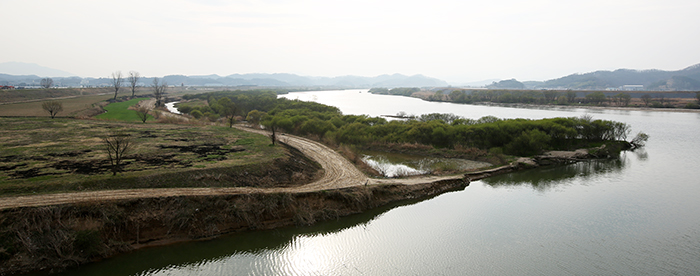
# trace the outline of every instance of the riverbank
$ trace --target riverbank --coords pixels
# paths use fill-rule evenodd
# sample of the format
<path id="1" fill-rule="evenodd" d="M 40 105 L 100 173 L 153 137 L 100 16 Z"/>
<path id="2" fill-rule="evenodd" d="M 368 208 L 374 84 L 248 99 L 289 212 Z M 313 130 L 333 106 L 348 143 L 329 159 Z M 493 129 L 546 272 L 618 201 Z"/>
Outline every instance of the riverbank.
<path id="1" fill-rule="evenodd" d="M 415 185 L 376 185 L 298 193 L 258 193 L 206 196 L 181 196 L 161 198 L 145 198 L 8 209 L 0 211 L 2 229 L 0 243 L 0 275 L 8 275 L 38 271 L 56 272 L 66 268 L 91 262 L 147 246 L 160 245 L 176 242 L 213 238 L 224 234 L 242 231 L 268 229 L 298 225 L 309 225 L 317 222 L 336 219 L 400 201 L 425 199 L 450 191 L 463 190 L 469 182 L 456 179 Z"/>
<path id="2" fill-rule="evenodd" d="M 388 204 L 406 200 L 418 200 L 466 187 L 469 181 L 462 176 L 433 176 L 398 179 L 369 179 L 346 159 L 326 146 L 308 139 L 285 134 L 281 141 L 295 148 L 321 166 L 323 174 L 320 178 L 312 177 L 292 187 L 253 187 L 129 189 L 74 193 L 51 194 L 0 199 L 0 276 L 37 270 L 55 271 L 105 258 L 145 246 L 166 244 L 172 242 L 212 238 L 226 233 L 298 225 L 306 225 L 362 212 Z M 221 174 L 203 176 L 216 183 L 223 179 Z M 180 181 L 198 183 L 204 178 L 176 178 Z M 238 175 L 225 181 L 249 179 L 247 175 Z M 237 127 L 250 132 L 267 135 L 264 131 Z M 300 169 L 289 168 L 287 172 L 293 177 Z M 309 175 L 319 171 L 317 166 Z"/>
<path id="3" fill-rule="evenodd" d="M 500 174 L 552 164 L 566 164 L 596 157 L 584 149 L 573 152 L 552 152 L 530 158 L 522 158 L 508 165 L 482 171 L 446 177 L 393 179 L 389 182 L 375 179 L 370 185 L 302 192 L 253 192 L 230 194 L 197 195 L 99 200 L 44 206 L 12 208 L 0 210 L 0 276 L 40 271 L 54 272 L 149 246 L 159 246 L 180 242 L 208 239 L 235 232 L 270 229 L 292 226 L 308 225 L 364 212 L 376 208 L 409 200 L 423 200 L 451 191 L 463 190 L 473 181 Z"/>
<path id="4" fill-rule="evenodd" d="M 700 109 L 674 108 L 665 108 L 643 107 L 626 107 L 604 106 L 570 105 L 572 106 L 552 105 L 524 104 L 495 103 L 491 102 L 478 102 L 471 105 L 493 106 L 498 107 L 521 108 L 532 109 L 541 109 L 564 110 L 579 109 L 602 110 L 634 111 L 668 112 L 693 113 L 700 113 Z M 427 99 L 419 98 L 427 101 Z"/>

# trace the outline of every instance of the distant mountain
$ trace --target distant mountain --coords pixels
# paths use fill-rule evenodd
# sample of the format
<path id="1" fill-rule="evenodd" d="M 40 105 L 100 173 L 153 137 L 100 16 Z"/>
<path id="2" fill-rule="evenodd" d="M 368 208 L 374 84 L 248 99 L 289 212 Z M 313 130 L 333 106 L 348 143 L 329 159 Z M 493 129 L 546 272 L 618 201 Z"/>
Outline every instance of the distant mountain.
<path id="1" fill-rule="evenodd" d="M 681 70 L 673 71 L 653 70 L 640 70 L 620 69 L 613 71 L 599 71 L 582 74 L 574 74 L 563 77 L 542 82 L 525 82 L 527 88 L 538 89 L 542 88 L 563 89 L 578 89 L 601 90 L 612 88 L 619 88 L 625 85 L 644 85 L 644 90 L 700 90 L 700 63 Z"/>
<path id="2" fill-rule="evenodd" d="M 13 62 L 5 62 L 0 64 L 0 73 L 4 74 L 13 75 L 34 75 L 44 77 L 64 77 L 75 76 L 75 74 L 60 70 L 46 67 L 38 65 L 33 63 Z"/>
<path id="3" fill-rule="evenodd" d="M 446 86 L 449 84 L 447 82 L 437 79 L 424 76 L 422 75 L 406 76 L 395 74 L 389 78 L 373 84 L 372 87 L 433 87 Z"/>
<path id="4" fill-rule="evenodd" d="M 252 74 L 236 74 L 220 77 L 218 75 L 196 76 L 171 75 L 163 77 L 163 80 L 172 85 L 219 86 L 316 86 L 320 86 L 356 88 L 389 87 L 387 88 L 400 87 L 427 87 L 446 86 L 447 82 L 441 80 L 420 75 L 408 76 L 399 74 L 387 75 L 382 75 L 375 77 L 349 76 L 329 77 L 308 77 L 291 74 L 281 73 L 271 74 L 256 73 Z"/>
<path id="5" fill-rule="evenodd" d="M 480 81 L 462 82 L 452 82 L 450 83 L 452 86 L 465 87 L 463 86 L 470 87 L 486 87 L 484 86 L 494 83 L 492 82 L 497 82 L 501 80 L 502 79 L 489 79 Z"/>
<path id="6" fill-rule="evenodd" d="M 250 81 L 257 79 L 258 80 L 274 80 L 289 86 L 301 86 L 318 85 L 312 79 L 312 77 L 305 77 L 292 74 L 282 73 L 269 74 L 257 73 L 253 73 L 249 74 L 236 74 L 225 76 L 230 79 L 238 79 Z"/>
<path id="7" fill-rule="evenodd" d="M 505 80 L 497 82 L 493 82 L 492 84 L 486 86 L 486 88 L 495 89 L 525 89 L 525 84 L 514 79 L 510 79 L 512 80 Z"/>
<path id="8" fill-rule="evenodd" d="M 165 76 L 161 79 L 171 85 L 198 86 L 238 86 L 293 87 L 308 87 L 357 88 L 363 88 L 382 87 L 386 88 L 403 87 L 436 87 L 449 85 L 445 81 L 421 75 L 407 76 L 399 74 L 387 75 L 382 75 L 374 77 L 350 76 L 328 77 L 309 77 L 283 73 L 271 74 L 254 73 L 256 74 L 235 74 L 222 77 L 218 75 L 198 75 L 194 76 L 176 75 Z M 55 86 L 111 86 L 111 78 L 81 78 L 77 77 L 63 78 L 53 78 Z M 20 76 L 0 74 L 0 84 L 20 86 L 34 86 L 38 85 L 41 77 L 36 75 Z M 153 78 L 142 77 L 140 81 L 141 85 L 146 86 L 151 85 Z"/>
<path id="9" fill-rule="evenodd" d="M 447 82 L 437 79 L 428 77 L 421 75 L 407 76 L 399 74 L 387 75 L 382 75 L 374 77 L 350 76 L 326 77 L 307 77 L 290 74 L 237 74 L 227 76 L 227 78 L 248 80 L 249 81 L 257 80 L 257 82 L 263 81 L 266 83 L 257 85 L 290 86 L 323 86 L 368 88 L 377 87 L 387 87 L 391 88 L 396 87 L 425 87 L 446 86 Z M 272 80 L 280 82 L 276 84 L 270 80 Z"/>
<path id="10" fill-rule="evenodd" d="M 700 90 L 700 81 L 686 76 L 674 76 L 669 79 L 659 81 L 648 86 L 648 90 L 672 90 L 676 91 L 693 90 Z"/>

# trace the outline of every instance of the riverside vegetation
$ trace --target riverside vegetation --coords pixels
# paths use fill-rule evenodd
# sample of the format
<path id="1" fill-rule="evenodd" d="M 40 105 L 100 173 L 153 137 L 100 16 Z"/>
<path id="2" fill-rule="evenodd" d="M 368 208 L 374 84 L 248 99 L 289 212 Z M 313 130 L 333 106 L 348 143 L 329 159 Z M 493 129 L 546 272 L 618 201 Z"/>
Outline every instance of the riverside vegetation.
<path id="1" fill-rule="evenodd" d="M 567 149 L 608 145 L 608 150 L 617 151 L 644 142 L 624 142 L 630 130 L 626 124 L 583 117 L 536 120 L 505 120 L 489 117 L 474 120 L 447 114 L 430 114 L 404 121 L 343 114 L 335 107 L 295 100 L 277 99 L 275 91 L 228 91 L 185 96 L 180 109 L 193 117 L 187 124 L 150 124 L 59 118 L 1 118 L 0 158 L 0 193 L 4 196 L 38 193 L 140 188 L 195 187 L 288 187 L 311 182 L 317 175 L 319 166 L 292 149 L 270 145 L 269 138 L 227 127 L 205 125 L 209 121 L 246 119 L 250 123 L 309 137 L 351 152 L 353 147 L 378 148 L 417 153 L 506 162 L 503 155 L 530 155 L 551 149 Z M 404 198 L 422 198 L 465 187 L 461 180 L 413 185 L 378 185 L 297 193 L 279 193 L 119 200 L 107 202 L 100 201 L 55 206 L 6 209 L 0 212 L 0 274 L 37 269 L 51 269 L 77 265 L 136 248 L 139 244 L 167 240 L 181 240 L 208 237 L 230 232 L 297 224 L 302 225 L 359 212 Z M 129 135 L 133 140 L 134 149 L 126 155 L 119 174 L 111 176 L 101 138 L 115 132 Z"/>
<path id="2" fill-rule="evenodd" d="M 635 146 L 625 142 L 630 131 L 630 126 L 623 123 L 604 120 L 594 120 L 590 115 L 577 118 L 557 118 L 536 120 L 518 119 L 501 119 L 489 116 L 475 120 L 448 114 L 426 114 L 401 120 L 388 121 L 383 118 L 360 115 L 343 115 L 338 108 L 321 104 L 281 98 L 277 99 L 273 92 L 256 93 L 247 91 L 229 91 L 185 96 L 191 103 L 180 104 L 178 108 L 182 112 L 192 114 L 196 117 L 213 120 L 225 113 L 223 105 L 231 101 L 239 106 L 239 115 L 243 118 L 244 114 L 253 125 L 259 122 L 268 128 L 283 130 L 290 133 L 309 137 L 333 146 L 347 146 L 368 149 L 391 149 L 399 151 L 415 149 L 424 153 L 448 155 L 470 159 L 486 158 L 493 162 L 499 162 L 492 157 L 504 154 L 518 156 L 530 156 L 539 154 L 546 150 L 569 150 L 609 144 L 608 150 L 615 152 Z"/>
<path id="3" fill-rule="evenodd" d="M 465 104 L 483 103 L 516 104 L 556 105 L 565 106 L 605 106 L 628 107 L 675 108 L 700 109 L 700 92 L 690 92 L 686 91 L 670 92 L 658 91 L 654 92 L 644 91 L 607 91 L 539 90 L 515 89 L 462 89 L 456 88 L 440 89 L 432 91 L 424 91 L 418 88 L 395 88 L 391 89 L 381 88 L 371 88 L 368 93 L 389 95 L 410 96 L 421 98 L 428 101 L 460 103 Z"/>
<path id="4" fill-rule="evenodd" d="M 58 118 L 0 118 L 0 197 L 12 198 L 45 193 L 61 195 L 70 198 L 72 192 L 149 188 L 242 187 L 290 187 L 310 182 L 318 176 L 319 166 L 294 149 L 281 146 L 270 146 L 268 137 L 221 126 L 127 123 L 120 122 Z M 68 203 L 39 207 L 3 208 L 0 212 L 0 276 L 38 270 L 59 271 L 63 268 L 83 264 L 136 248 L 142 243 L 167 240 L 182 240 L 263 227 L 268 219 L 279 218 L 257 211 L 273 209 L 276 215 L 288 206 L 258 208 L 278 195 L 264 195 L 249 197 L 235 196 L 231 197 L 201 196 L 197 199 L 185 197 L 154 198 L 141 200 L 90 200 L 91 196 L 84 194 L 74 194 L 82 199 L 77 203 Z M 129 135 L 134 147 L 125 156 L 118 174 L 113 177 L 102 138 L 114 132 Z M 221 215 L 219 205 L 210 205 L 227 201 L 231 204 L 231 217 Z M 308 211 L 301 221 L 312 221 L 315 213 Z M 212 210 L 204 218 L 202 210 Z M 130 190 L 134 193 L 147 193 L 148 191 Z M 185 204 L 193 200 L 203 204 Z"/>

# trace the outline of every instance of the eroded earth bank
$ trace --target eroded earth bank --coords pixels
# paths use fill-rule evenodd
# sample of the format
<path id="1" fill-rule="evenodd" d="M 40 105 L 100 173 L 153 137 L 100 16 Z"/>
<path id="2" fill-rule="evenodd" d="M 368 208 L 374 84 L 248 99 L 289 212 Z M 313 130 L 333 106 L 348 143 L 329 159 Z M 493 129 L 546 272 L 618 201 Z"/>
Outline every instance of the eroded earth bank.
<path id="1" fill-rule="evenodd" d="M 227 233 L 300 225 L 307 225 L 326 220 L 332 220 L 401 201 L 426 199 L 449 191 L 462 190 L 473 180 L 532 166 L 542 161 L 537 159 L 523 160 L 511 165 L 466 175 L 446 176 L 428 176 L 399 179 L 369 179 L 338 153 L 317 142 L 293 136 L 288 136 L 281 139 L 291 147 L 288 156 L 265 165 L 271 168 L 259 170 L 263 175 L 244 176 L 236 169 L 223 170 L 211 175 L 223 180 L 235 180 L 241 182 L 267 180 L 275 176 L 274 182 L 287 184 L 262 188 L 258 187 L 196 188 L 132 189 L 8 197 L 0 198 L 0 275 L 10 275 L 40 270 L 57 271 L 143 247 L 182 241 L 211 238 Z M 594 157 L 584 153 L 563 158 L 560 162 L 568 162 Z M 290 185 L 300 179 L 302 184 Z M 258 130 L 248 130 L 264 134 Z"/>

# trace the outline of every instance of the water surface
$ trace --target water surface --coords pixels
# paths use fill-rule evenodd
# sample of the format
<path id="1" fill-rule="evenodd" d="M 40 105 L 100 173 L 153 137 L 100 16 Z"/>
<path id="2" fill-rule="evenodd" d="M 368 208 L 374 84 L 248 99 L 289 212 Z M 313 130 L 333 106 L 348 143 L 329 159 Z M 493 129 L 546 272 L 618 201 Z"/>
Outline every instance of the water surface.
<path id="1" fill-rule="evenodd" d="M 237 234 L 205 242 L 194 242 L 142 250 L 68 272 L 63 275 L 700 275 L 700 172 L 700 115 L 696 113 L 591 110 L 550 108 L 522 109 L 427 102 L 407 97 L 373 95 L 351 91 L 290 93 L 284 97 L 311 100 L 337 106 L 346 114 L 392 115 L 402 111 L 412 114 L 452 113 L 474 119 L 489 115 L 505 118 L 577 117 L 587 113 L 598 119 L 621 121 L 631 125 L 634 133 L 644 131 L 651 136 L 644 151 L 622 153 L 619 159 L 584 162 L 567 166 L 542 168 L 493 177 L 473 183 L 463 191 L 444 194 L 429 200 L 387 208 L 314 226 Z"/>

